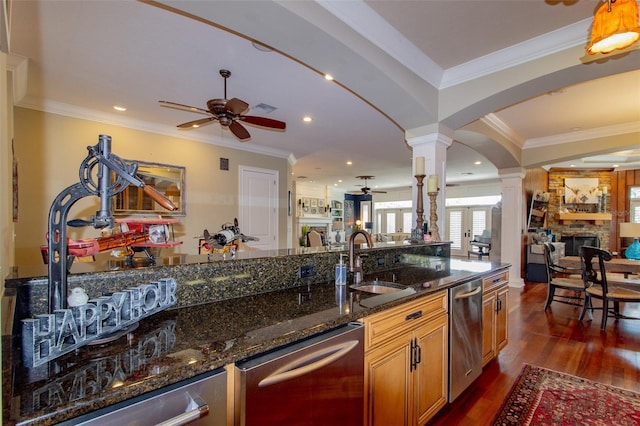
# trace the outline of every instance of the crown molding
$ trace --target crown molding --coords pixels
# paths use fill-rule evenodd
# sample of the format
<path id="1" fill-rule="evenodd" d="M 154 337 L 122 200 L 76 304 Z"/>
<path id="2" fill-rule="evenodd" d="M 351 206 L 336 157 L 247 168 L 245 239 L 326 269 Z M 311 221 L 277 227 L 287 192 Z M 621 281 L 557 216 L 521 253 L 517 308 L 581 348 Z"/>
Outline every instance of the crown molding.
<path id="1" fill-rule="evenodd" d="M 447 88 L 488 75 L 562 51 L 585 44 L 585 34 L 588 34 L 593 19 L 589 18 L 570 25 L 536 37 L 500 50 L 465 63 L 445 70 L 440 89 Z"/>
<path id="2" fill-rule="evenodd" d="M 194 132 L 179 131 L 174 126 L 166 126 L 140 120 L 134 120 L 114 114 L 107 114 L 93 110 L 53 101 L 33 102 L 27 98 L 16 104 L 16 106 L 64 116 L 132 129 L 167 136 L 239 150 L 286 159 L 290 162 L 293 154 L 287 151 L 274 149 L 257 145 L 241 144 L 236 141 L 209 135 L 202 136 Z"/>
<path id="3" fill-rule="evenodd" d="M 613 136 L 627 134 L 636 132 L 640 132 L 640 122 L 631 122 L 617 125 L 603 127 L 592 129 L 577 131 L 554 135 L 546 137 L 534 138 L 526 140 L 522 149 L 527 149 L 540 147 L 551 146 L 566 143 Z"/>

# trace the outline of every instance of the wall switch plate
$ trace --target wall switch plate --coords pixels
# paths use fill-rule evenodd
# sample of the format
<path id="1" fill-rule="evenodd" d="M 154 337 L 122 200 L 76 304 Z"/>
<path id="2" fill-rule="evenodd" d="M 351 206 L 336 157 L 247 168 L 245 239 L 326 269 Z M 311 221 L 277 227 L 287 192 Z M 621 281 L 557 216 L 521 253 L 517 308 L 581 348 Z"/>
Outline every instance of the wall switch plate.
<path id="1" fill-rule="evenodd" d="M 300 266 L 299 271 L 299 277 L 302 278 L 307 278 L 312 276 L 315 274 L 313 265 L 306 265 L 304 266 Z"/>

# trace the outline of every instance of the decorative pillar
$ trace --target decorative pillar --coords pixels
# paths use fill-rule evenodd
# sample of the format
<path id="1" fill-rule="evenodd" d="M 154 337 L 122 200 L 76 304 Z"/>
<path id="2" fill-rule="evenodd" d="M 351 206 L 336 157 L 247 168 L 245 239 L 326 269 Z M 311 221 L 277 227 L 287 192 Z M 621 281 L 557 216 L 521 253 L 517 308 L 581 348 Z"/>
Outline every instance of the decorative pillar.
<path id="1" fill-rule="evenodd" d="M 434 124 L 415 129 L 406 130 L 405 134 L 407 142 L 412 148 L 415 161 L 412 176 L 422 175 L 429 176 L 427 183 L 427 193 L 435 191 L 435 197 L 429 196 L 430 207 L 428 211 L 435 213 L 435 221 L 430 218 L 429 228 L 434 238 L 433 229 L 443 228 L 445 215 L 445 190 L 429 190 L 429 180 L 434 178 L 436 182 L 446 182 L 445 177 L 447 148 L 453 143 L 453 131 L 440 124 Z M 413 191 L 415 195 L 413 200 L 414 206 L 418 207 L 418 197 L 422 197 L 422 187 L 417 187 L 419 191 Z M 418 170 L 421 164 L 425 165 L 423 170 Z M 418 223 L 418 213 L 416 208 L 416 223 Z M 422 183 L 424 186 L 424 178 Z"/>
<path id="2" fill-rule="evenodd" d="M 509 274 L 509 285 L 512 287 L 524 287 L 524 281 L 521 275 L 521 267 L 522 263 L 521 254 L 525 230 L 524 227 L 524 199 L 523 180 L 526 174 L 524 169 L 520 168 L 514 168 L 512 169 L 502 169 L 498 171 L 501 179 L 502 205 L 501 228 L 501 244 L 500 257 L 499 261 L 503 263 L 510 263 Z"/>

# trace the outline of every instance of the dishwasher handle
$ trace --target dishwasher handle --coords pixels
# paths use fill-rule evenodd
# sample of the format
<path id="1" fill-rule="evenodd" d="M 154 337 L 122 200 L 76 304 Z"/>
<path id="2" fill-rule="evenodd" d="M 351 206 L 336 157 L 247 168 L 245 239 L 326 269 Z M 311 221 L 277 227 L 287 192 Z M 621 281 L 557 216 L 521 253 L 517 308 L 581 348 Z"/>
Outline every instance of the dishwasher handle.
<path id="1" fill-rule="evenodd" d="M 198 419 L 207 416 L 209 413 L 209 405 L 197 396 L 192 396 L 188 394 L 190 402 L 187 408 L 187 411 L 157 424 L 156 426 L 181 426 Z"/>
<path id="2" fill-rule="evenodd" d="M 472 297 L 478 294 L 478 293 L 482 291 L 482 287 L 480 286 L 469 292 L 458 294 L 457 293 L 454 297 L 454 299 L 458 300 L 459 299 L 464 299 Z"/>
<path id="3" fill-rule="evenodd" d="M 357 340 L 351 340 L 339 344 L 327 347 L 295 360 L 279 368 L 271 374 L 259 382 L 258 386 L 263 387 L 273 385 L 288 380 L 299 377 L 321 368 L 343 357 L 361 343 Z M 309 363 L 311 360 L 322 357 L 322 358 L 315 362 Z"/>

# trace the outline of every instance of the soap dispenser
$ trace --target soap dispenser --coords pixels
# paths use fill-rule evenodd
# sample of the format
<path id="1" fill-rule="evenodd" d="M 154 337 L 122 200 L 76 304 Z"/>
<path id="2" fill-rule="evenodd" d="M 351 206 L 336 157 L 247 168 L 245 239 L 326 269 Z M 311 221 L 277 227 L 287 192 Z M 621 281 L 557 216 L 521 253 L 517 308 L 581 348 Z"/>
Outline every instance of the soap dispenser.
<path id="1" fill-rule="evenodd" d="M 335 285 L 338 286 L 346 285 L 347 277 L 347 270 L 346 265 L 343 260 L 343 256 L 346 256 L 346 254 L 339 254 L 339 263 L 335 265 Z"/>

